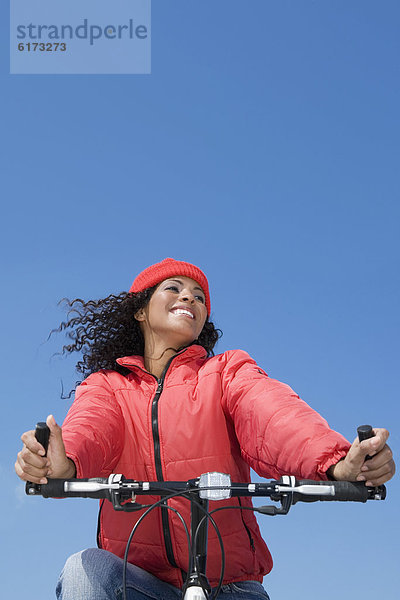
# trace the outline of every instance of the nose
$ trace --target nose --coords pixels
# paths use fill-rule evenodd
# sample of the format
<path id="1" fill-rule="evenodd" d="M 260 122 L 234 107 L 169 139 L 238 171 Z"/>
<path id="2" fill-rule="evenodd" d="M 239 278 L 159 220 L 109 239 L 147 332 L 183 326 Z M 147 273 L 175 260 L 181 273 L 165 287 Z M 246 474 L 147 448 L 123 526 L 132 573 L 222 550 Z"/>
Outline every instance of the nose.
<path id="1" fill-rule="evenodd" d="M 185 302 L 189 302 L 194 303 L 194 298 L 193 293 L 186 289 L 183 289 L 181 292 L 181 297 L 180 299 Z"/>

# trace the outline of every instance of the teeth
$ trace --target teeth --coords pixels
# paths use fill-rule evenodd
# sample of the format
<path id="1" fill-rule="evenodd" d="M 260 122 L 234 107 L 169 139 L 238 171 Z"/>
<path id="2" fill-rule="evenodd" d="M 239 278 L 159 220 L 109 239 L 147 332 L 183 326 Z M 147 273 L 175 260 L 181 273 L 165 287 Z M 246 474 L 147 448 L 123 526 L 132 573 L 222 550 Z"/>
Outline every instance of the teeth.
<path id="1" fill-rule="evenodd" d="M 189 311 L 182 309 L 175 309 L 173 312 L 176 314 L 182 314 L 187 315 L 193 319 L 194 318 L 192 313 Z"/>

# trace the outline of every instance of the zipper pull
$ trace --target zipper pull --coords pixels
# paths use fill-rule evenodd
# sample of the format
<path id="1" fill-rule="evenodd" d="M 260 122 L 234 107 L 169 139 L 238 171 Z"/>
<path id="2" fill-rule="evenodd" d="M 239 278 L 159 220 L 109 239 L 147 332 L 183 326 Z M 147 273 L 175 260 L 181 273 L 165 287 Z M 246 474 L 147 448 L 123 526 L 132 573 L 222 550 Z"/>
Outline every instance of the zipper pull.
<path id="1" fill-rule="evenodd" d="M 160 379 L 158 379 L 158 386 L 156 392 L 156 393 L 160 393 L 162 390 L 163 385 L 163 381 Z"/>

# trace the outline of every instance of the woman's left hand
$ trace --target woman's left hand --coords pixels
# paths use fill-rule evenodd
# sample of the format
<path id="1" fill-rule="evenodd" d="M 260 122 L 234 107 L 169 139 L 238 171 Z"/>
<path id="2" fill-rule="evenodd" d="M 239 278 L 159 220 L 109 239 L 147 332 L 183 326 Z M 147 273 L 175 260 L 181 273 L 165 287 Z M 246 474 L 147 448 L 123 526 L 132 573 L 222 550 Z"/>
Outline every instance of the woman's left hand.
<path id="1" fill-rule="evenodd" d="M 395 465 L 391 449 L 386 443 L 390 433 L 385 429 L 381 428 L 373 428 L 374 437 L 368 439 L 361 442 L 356 438 L 350 448 L 346 457 L 328 469 L 328 473 L 334 480 L 361 481 L 365 481 L 367 486 L 377 486 L 383 484 L 392 478 L 395 472 Z M 372 459 L 366 460 L 366 456 L 371 456 Z"/>

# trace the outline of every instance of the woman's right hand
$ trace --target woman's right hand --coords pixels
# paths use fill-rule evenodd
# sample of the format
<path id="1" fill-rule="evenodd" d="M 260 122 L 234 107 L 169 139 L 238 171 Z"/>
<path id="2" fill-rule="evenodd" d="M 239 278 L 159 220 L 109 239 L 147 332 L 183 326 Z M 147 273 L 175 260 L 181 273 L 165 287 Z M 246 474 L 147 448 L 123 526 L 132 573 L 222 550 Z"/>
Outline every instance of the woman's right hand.
<path id="1" fill-rule="evenodd" d="M 39 484 L 43 484 L 47 483 L 47 477 L 52 478 L 71 478 L 76 476 L 76 470 L 74 462 L 66 456 L 62 435 L 61 427 L 58 426 L 53 416 L 49 415 L 46 422 L 50 430 L 50 435 L 47 456 L 44 456 L 45 452 L 43 447 L 36 439 L 34 430 L 28 431 L 22 434 L 21 439 L 24 445 L 22 449 L 17 456 L 17 460 L 15 464 L 15 470 L 18 476 L 23 480 Z"/>

